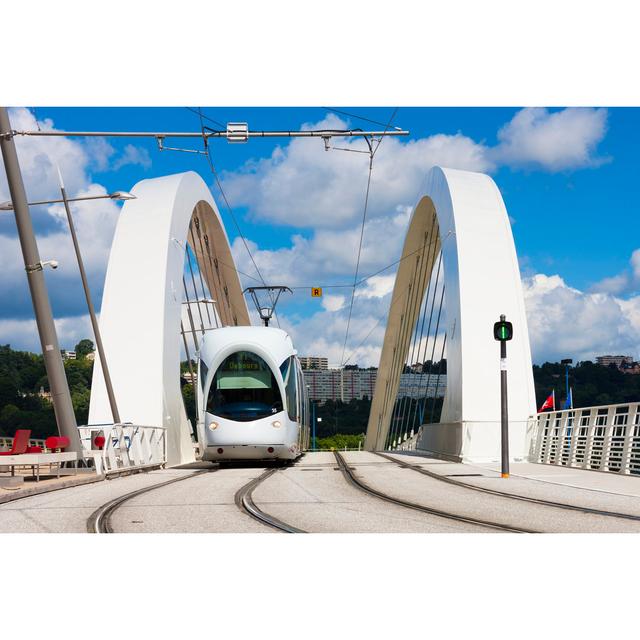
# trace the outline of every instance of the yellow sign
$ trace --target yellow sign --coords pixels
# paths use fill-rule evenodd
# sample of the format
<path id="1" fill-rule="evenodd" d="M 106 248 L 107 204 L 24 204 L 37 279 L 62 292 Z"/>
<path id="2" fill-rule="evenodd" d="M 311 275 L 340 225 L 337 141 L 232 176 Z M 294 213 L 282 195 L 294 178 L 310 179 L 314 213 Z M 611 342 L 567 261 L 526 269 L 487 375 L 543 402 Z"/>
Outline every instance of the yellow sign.
<path id="1" fill-rule="evenodd" d="M 312 297 L 322 297 L 322 288 L 316 287 L 311 289 L 311 293 Z"/>

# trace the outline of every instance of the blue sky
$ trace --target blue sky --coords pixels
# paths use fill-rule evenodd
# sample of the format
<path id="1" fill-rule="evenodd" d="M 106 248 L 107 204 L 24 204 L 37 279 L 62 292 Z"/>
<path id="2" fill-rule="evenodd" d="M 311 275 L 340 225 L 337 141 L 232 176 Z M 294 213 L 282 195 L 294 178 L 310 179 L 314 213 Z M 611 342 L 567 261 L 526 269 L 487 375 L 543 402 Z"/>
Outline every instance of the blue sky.
<path id="1" fill-rule="evenodd" d="M 398 258 L 410 209 L 415 203 L 424 174 L 432 164 L 485 171 L 493 177 L 501 191 L 510 216 L 525 287 L 534 361 L 563 357 L 586 358 L 598 353 L 625 350 L 638 357 L 640 302 L 636 301 L 640 282 L 640 258 L 636 230 L 640 190 L 635 152 L 640 141 L 640 110 L 631 108 L 595 109 L 434 108 L 399 108 L 393 123 L 411 131 L 408 139 L 384 139 L 374 169 L 361 274 L 375 272 Z M 213 159 L 234 212 L 267 281 L 293 285 L 325 285 L 351 282 L 369 159 L 364 155 L 324 150 L 321 140 L 265 140 L 233 145 L 221 140 L 213 142 Z M 198 171 L 211 186 L 227 228 L 240 270 L 255 275 L 202 155 L 158 151 L 154 140 L 87 140 L 17 139 L 28 193 L 33 198 L 57 197 L 54 163 L 61 163 L 71 193 L 129 190 L 140 179 L 187 170 Z M 197 130 L 198 116 L 184 108 L 37 108 L 13 110 L 14 128 L 32 128 L 35 119 L 61 130 Z M 335 359 L 344 337 L 346 305 L 337 288 L 320 302 L 297 290 L 295 297 L 282 300 L 281 318 L 305 351 Z M 0 343 L 38 350 L 24 273 L 14 267 L 18 252 L 12 215 L 0 215 L 0 237 L 4 258 L 0 254 Z M 297 129 L 305 124 L 375 128 L 380 126 L 318 108 L 202 108 L 205 115 L 220 122 L 247 121 L 252 129 Z M 79 279 L 70 260 L 47 276 L 63 345 L 69 347 L 88 330 Z M 117 204 L 78 207 L 79 226 L 98 306 L 111 236 L 117 217 Z M 388 270 L 355 298 L 352 348 L 386 312 L 394 270 Z M 43 257 L 63 244 L 65 228 L 56 207 L 32 211 Z M 375 363 L 383 335 L 381 326 L 354 359 L 362 364 Z M 387 122 L 393 108 L 335 107 L 376 121 Z M 579 317 L 578 339 L 561 326 Z M 551 314 L 547 309 L 561 300 L 566 312 Z M 8 199 L 4 173 L 0 177 L 0 197 Z M 166 141 L 175 146 L 198 146 L 197 142 Z M 342 247 L 340 259 L 330 253 L 337 242 Z M 360 148 L 363 142 L 349 141 L 344 144 Z"/>

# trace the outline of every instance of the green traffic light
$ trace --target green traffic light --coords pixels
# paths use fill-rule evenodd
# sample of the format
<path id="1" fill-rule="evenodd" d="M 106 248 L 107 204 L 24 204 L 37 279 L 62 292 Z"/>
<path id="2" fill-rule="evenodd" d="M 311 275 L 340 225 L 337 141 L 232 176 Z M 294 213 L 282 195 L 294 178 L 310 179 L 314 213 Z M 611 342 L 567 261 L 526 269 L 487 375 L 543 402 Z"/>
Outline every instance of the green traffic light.
<path id="1" fill-rule="evenodd" d="M 498 321 L 494 325 L 494 338 L 499 341 L 510 341 L 513 337 L 513 328 L 512 323 L 505 320 Z"/>

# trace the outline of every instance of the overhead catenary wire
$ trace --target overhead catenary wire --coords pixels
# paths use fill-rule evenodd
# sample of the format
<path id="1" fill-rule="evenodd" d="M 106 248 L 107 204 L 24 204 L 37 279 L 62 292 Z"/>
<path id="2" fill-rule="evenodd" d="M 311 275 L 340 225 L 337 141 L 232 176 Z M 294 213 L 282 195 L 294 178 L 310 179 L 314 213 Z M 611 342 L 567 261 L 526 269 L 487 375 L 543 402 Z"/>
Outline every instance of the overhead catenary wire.
<path id="1" fill-rule="evenodd" d="M 325 110 L 343 115 L 354 118 L 374 124 L 385 126 L 385 123 L 368 118 L 355 114 L 333 108 L 327 107 L 321 107 Z M 401 130 L 401 127 L 393 127 L 397 130 Z"/>
<path id="2" fill-rule="evenodd" d="M 267 285 L 257 264 L 249 247 L 247 242 L 229 202 L 214 164 L 211 157 L 210 149 L 207 138 L 205 135 L 205 127 L 202 121 L 203 117 L 201 107 L 198 110 L 203 137 L 205 156 L 218 188 L 238 233 L 260 280 L 265 287 Z M 274 308 L 274 315 L 279 328 L 280 322 L 277 313 Z M 273 298 L 269 292 L 269 296 L 273 305 Z"/>
<path id="3" fill-rule="evenodd" d="M 383 138 L 382 136 L 374 150 L 370 140 L 365 137 L 370 149 L 370 156 L 364 204 L 357 256 L 353 286 L 350 301 L 346 329 L 341 358 L 341 367 L 344 367 L 344 359 L 349 333 L 354 304 L 356 287 L 358 286 L 358 278 L 361 255 L 368 207 L 374 156 L 378 149 Z M 398 109 L 395 108 L 385 128 L 386 133 L 393 120 Z"/>
<path id="4" fill-rule="evenodd" d="M 222 130 L 226 129 L 227 125 L 220 122 L 204 114 L 201 107 L 197 109 L 190 107 L 184 107 L 189 111 L 196 114 L 200 117 L 201 123 L 203 119 L 205 119 L 212 123 L 218 125 Z"/>

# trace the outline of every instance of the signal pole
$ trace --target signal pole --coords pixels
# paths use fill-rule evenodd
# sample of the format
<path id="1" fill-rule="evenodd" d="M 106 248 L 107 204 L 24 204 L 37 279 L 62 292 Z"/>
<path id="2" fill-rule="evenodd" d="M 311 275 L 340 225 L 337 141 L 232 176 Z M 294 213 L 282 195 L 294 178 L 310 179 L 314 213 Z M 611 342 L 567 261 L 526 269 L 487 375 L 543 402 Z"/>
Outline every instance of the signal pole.
<path id="1" fill-rule="evenodd" d="M 509 478 L 509 453 L 508 430 L 508 407 L 507 384 L 507 355 L 506 342 L 512 339 L 513 335 L 513 330 L 512 323 L 506 321 L 506 316 L 501 314 L 500 321 L 494 324 L 494 338 L 500 342 L 500 368 L 501 390 L 501 478 Z"/>
<path id="2" fill-rule="evenodd" d="M 7 107 L 0 107 L 0 146 L 3 159 L 21 247 L 45 364 L 59 435 L 68 437 L 70 441 L 70 450 L 78 453 L 78 458 L 82 459 L 82 447 L 78 433 L 76 420 L 63 363 L 43 272 L 43 268 L 34 233 L 23 181 L 8 113 Z"/>

